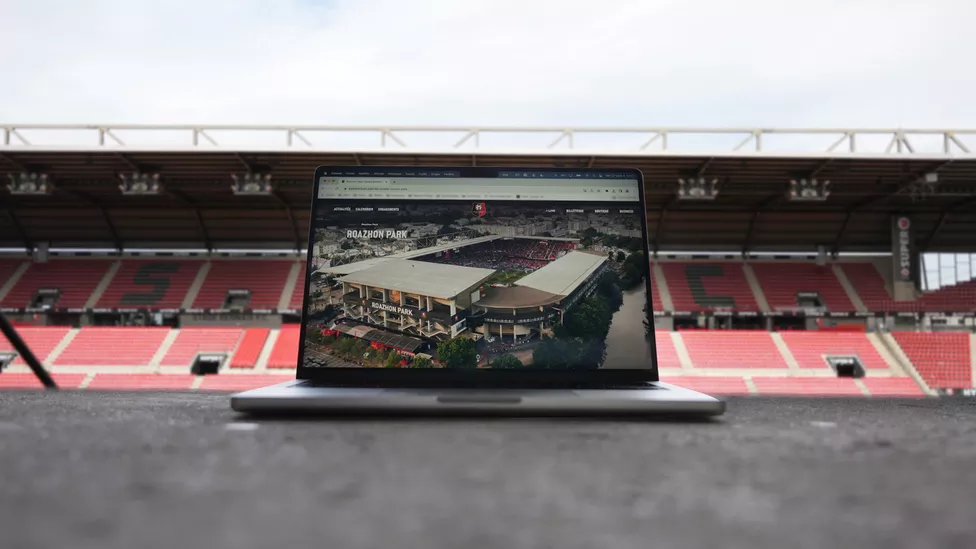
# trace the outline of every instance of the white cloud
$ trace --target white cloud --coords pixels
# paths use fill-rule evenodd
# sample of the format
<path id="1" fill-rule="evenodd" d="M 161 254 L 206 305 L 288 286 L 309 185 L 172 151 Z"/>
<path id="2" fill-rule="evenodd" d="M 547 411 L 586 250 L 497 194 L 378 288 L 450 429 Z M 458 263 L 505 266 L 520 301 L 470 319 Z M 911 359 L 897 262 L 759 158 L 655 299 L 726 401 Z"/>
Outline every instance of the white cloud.
<path id="1" fill-rule="evenodd" d="M 170 0 L 162 3 L 137 0 L 5 0 L 0 18 L 0 34 L 7 44 L 0 54 L 0 122 L 153 123 L 682 125 L 976 127 L 975 33 L 976 5 L 970 0 L 822 0 L 815 2 L 691 0 L 679 1 L 431 1 L 363 0 L 326 2 L 290 0 Z"/>

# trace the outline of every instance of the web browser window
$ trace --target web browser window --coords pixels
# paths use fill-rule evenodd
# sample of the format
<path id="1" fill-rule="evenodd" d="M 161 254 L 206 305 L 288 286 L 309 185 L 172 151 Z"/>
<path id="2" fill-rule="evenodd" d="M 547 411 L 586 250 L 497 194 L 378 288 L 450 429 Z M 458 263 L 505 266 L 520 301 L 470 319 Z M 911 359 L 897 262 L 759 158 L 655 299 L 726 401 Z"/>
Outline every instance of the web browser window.
<path id="1" fill-rule="evenodd" d="M 440 368 L 567 369 L 652 367 L 646 289 L 649 263 L 644 255 L 638 181 L 630 173 L 498 171 L 491 177 L 463 177 L 456 170 L 371 172 L 329 171 L 318 181 L 314 208 L 306 318 L 304 366 L 314 368 Z"/>

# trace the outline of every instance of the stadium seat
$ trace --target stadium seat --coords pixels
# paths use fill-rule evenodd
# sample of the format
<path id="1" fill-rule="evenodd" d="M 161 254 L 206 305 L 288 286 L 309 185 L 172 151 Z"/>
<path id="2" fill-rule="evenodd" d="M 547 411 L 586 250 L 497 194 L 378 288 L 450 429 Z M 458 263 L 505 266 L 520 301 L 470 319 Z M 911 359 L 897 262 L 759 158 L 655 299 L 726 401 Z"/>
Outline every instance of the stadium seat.
<path id="1" fill-rule="evenodd" d="M 306 264 L 303 260 L 300 264 L 299 274 L 289 302 L 289 309 L 300 311 L 303 303 L 304 295 L 304 288 L 306 273 Z"/>
<path id="2" fill-rule="evenodd" d="M 228 327 L 188 327 L 180 330 L 175 340 L 160 362 L 164 366 L 190 366 L 197 354 L 201 352 L 208 353 L 233 353 L 241 339 L 244 331 L 240 328 Z"/>
<path id="3" fill-rule="evenodd" d="M 39 389 L 43 388 L 42 384 L 32 372 L 0 372 L 0 389 Z M 88 374 L 82 373 L 52 373 L 51 376 L 60 389 L 77 389 Z"/>
<path id="4" fill-rule="evenodd" d="M 18 327 L 17 331 L 34 353 L 38 360 L 45 364 L 47 358 L 55 348 L 64 338 L 70 330 L 70 328 L 57 326 L 59 327 Z M 10 342 L 0 334 L 0 351 L 12 351 L 13 348 Z M 25 364 L 22 358 L 19 356 L 11 363 L 15 365 Z"/>
<path id="5" fill-rule="evenodd" d="M 753 376 L 752 380 L 758 395 L 807 396 L 864 396 L 864 394 L 852 378 L 823 377 L 779 377 Z"/>
<path id="6" fill-rule="evenodd" d="M 872 396 L 908 397 L 911 396 L 918 397 L 925 396 L 925 394 L 915 381 L 909 377 L 866 377 L 861 380 L 868 389 Z"/>
<path id="7" fill-rule="evenodd" d="M 814 263 L 788 262 L 750 262 L 771 311 L 791 311 L 799 308 L 797 295 L 805 292 L 817 293 L 827 310 L 837 312 L 852 312 L 856 309 L 830 266 L 819 266 Z"/>
<path id="8" fill-rule="evenodd" d="M 128 374 L 100 373 L 95 375 L 89 384 L 87 389 L 98 390 L 190 390 L 196 376 L 190 375 L 140 374 Z"/>
<path id="9" fill-rule="evenodd" d="M 222 308 L 229 290 L 249 290 L 251 294 L 248 309 L 277 309 L 293 261 L 263 260 L 216 260 L 211 263 L 210 270 L 194 302 L 193 308 Z"/>
<path id="10" fill-rule="evenodd" d="M 913 311 L 920 310 L 922 304 L 914 301 L 895 301 L 887 290 L 885 281 L 873 263 L 867 262 L 840 263 L 842 270 L 856 291 L 867 310 L 877 312 L 886 312 Z"/>
<path id="11" fill-rule="evenodd" d="M 883 312 L 908 312 L 912 311 L 933 312 L 976 312 L 976 280 L 965 281 L 958 284 L 946 286 L 937 290 L 925 292 L 915 301 L 895 301 L 886 288 L 884 280 L 873 263 L 843 263 L 842 268 L 861 298 L 868 310 Z"/>
<path id="12" fill-rule="evenodd" d="M 745 395 L 749 394 L 749 389 L 745 382 L 744 378 L 736 376 L 662 376 L 661 381 L 677 385 L 681 387 L 696 391 L 703 392 L 712 395 Z"/>
<path id="13" fill-rule="evenodd" d="M 54 362 L 55 365 L 100 366 L 147 366 L 171 329 L 164 327 L 105 327 L 89 326 L 81 329 L 71 342 Z"/>
<path id="14" fill-rule="evenodd" d="M 293 376 L 283 375 L 272 375 L 247 374 L 243 375 L 214 375 L 204 376 L 198 390 L 205 391 L 242 391 L 259 388 L 272 385 L 293 379 Z"/>
<path id="15" fill-rule="evenodd" d="M 670 332 L 657 330 L 655 333 L 655 340 L 657 352 L 658 364 L 658 368 L 681 368 L 682 366 L 678 357 Z"/>
<path id="16" fill-rule="evenodd" d="M 890 367 L 870 341 L 865 333 L 847 332 L 789 331 L 779 333 L 801 368 L 825 369 L 830 367 L 824 359 L 824 355 L 857 355 L 865 369 L 889 369 Z"/>
<path id="17" fill-rule="evenodd" d="M 106 308 L 130 308 L 179 309 L 204 261 L 172 260 L 123 260 L 111 283 L 99 301 L 97 307 Z"/>
<path id="18" fill-rule="evenodd" d="M 717 263 L 663 262 L 661 263 L 672 299 L 675 311 L 689 311 L 694 312 L 720 309 L 751 311 L 759 311 L 758 307 L 740 262 Z"/>
<path id="19" fill-rule="evenodd" d="M 5 297 L 0 306 L 22 308 L 28 307 L 39 289 L 60 289 L 60 296 L 53 308 L 83 308 L 112 264 L 113 260 L 69 259 L 60 259 L 42 263 L 32 263 Z"/>
<path id="20" fill-rule="evenodd" d="M 269 328 L 248 328 L 245 332 L 229 364 L 230 368 L 251 368 L 255 367 L 260 354 L 263 349 L 270 332 Z"/>
<path id="21" fill-rule="evenodd" d="M 25 259 L 0 259 L 0 289 L 12 277 L 18 268 L 27 260 Z"/>
<path id="22" fill-rule="evenodd" d="M 697 368 L 788 368 L 785 360 L 768 332 L 745 330 L 728 331 L 691 330 L 680 332 L 693 364 Z"/>
<path id="23" fill-rule="evenodd" d="M 299 327 L 294 325 L 286 325 L 281 328 L 279 336 L 269 357 L 267 368 L 297 368 L 299 335 L 300 335 Z"/>
<path id="24" fill-rule="evenodd" d="M 892 332 L 893 337 L 930 388 L 973 388 L 969 333 L 953 332 L 930 333 L 922 332 Z"/>

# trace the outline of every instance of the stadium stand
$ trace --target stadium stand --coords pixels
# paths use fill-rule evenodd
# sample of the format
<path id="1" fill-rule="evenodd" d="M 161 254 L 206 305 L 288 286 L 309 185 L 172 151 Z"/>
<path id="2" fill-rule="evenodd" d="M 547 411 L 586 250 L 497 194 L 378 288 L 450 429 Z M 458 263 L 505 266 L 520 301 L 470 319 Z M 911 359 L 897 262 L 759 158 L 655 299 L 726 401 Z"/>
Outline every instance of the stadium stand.
<path id="1" fill-rule="evenodd" d="M 13 276 L 20 265 L 24 263 L 25 260 L 21 259 L 0 259 L 0 288 L 2 288 Z"/>
<path id="2" fill-rule="evenodd" d="M 915 381 L 909 377 L 866 377 L 861 379 L 861 381 L 872 396 L 905 397 L 919 397 L 924 396 L 924 393 Z"/>
<path id="3" fill-rule="evenodd" d="M 871 311 L 884 312 L 914 311 L 919 309 L 920 303 L 909 301 L 895 301 L 886 287 L 886 282 L 875 264 L 867 262 L 840 263 L 841 268 L 867 309 Z"/>
<path id="4" fill-rule="evenodd" d="M 789 348 L 800 368 L 822 369 L 829 367 L 824 358 L 825 355 L 857 355 L 865 369 L 889 369 L 888 365 L 868 338 L 865 333 L 847 332 L 788 331 L 779 333 Z"/>
<path id="5" fill-rule="evenodd" d="M 727 395 L 744 395 L 751 394 L 744 378 L 739 376 L 662 376 L 662 381 L 680 386 L 685 388 L 710 394 Z"/>
<path id="6" fill-rule="evenodd" d="M 193 304 L 193 308 L 223 308 L 229 290 L 250 290 L 250 299 L 247 307 L 254 309 L 277 309 L 293 261 L 263 260 L 219 260 L 212 261 L 210 270 Z"/>
<path id="7" fill-rule="evenodd" d="M 763 395 L 806 395 L 829 396 L 863 396 L 864 394 L 852 378 L 823 377 L 779 377 L 755 376 L 751 378 L 758 394 Z"/>
<path id="8" fill-rule="evenodd" d="M 77 335 L 54 362 L 55 365 L 92 366 L 127 366 L 148 365 L 171 329 L 163 327 L 142 327 L 138 328 L 116 327 L 94 327 L 90 326 L 81 328 Z"/>
<path id="9" fill-rule="evenodd" d="M 66 327 L 19 327 L 18 332 L 34 353 L 38 360 L 45 364 L 48 357 L 55 348 L 64 338 L 70 329 Z M 14 351 L 12 344 L 5 338 L 0 335 L 0 351 Z M 19 365 L 25 364 L 21 356 L 19 356 L 13 360 L 12 364 Z"/>
<path id="10" fill-rule="evenodd" d="M 670 331 L 655 331 L 655 340 L 657 351 L 657 355 L 659 368 L 681 368 L 682 366 L 678 357 Z"/>
<path id="11" fill-rule="evenodd" d="M 159 365 L 168 366 L 189 366 L 198 353 L 233 353 L 241 340 L 244 330 L 240 328 L 226 327 L 203 328 L 199 327 L 182 328 L 173 343 L 162 359 Z"/>
<path id="12" fill-rule="evenodd" d="M 798 295 L 802 293 L 816 293 L 827 310 L 837 312 L 854 312 L 855 308 L 830 266 L 819 266 L 813 263 L 785 262 L 750 262 L 751 266 L 756 275 L 771 311 L 794 310 L 799 307 Z"/>
<path id="13" fill-rule="evenodd" d="M 0 376 L 0 389 L 38 389 L 42 388 L 42 384 L 32 372 L 3 372 Z M 56 384 L 61 388 L 66 389 L 77 389 L 88 375 L 84 373 L 52 373 L 51 375 Z"/>
<path id="14" fill-rule="evenodd" d="M 189 374 L 181 375 L 148 374 L 128 374 L 100 373 L 95 375 L 86 388 L 93 390 L 107 390 L 160 389 L 189 390 L 198 377 Z"/>
<path id="15" fill-rule="evenodd" d="M 234 368 L 251 368 L 255 367 L 260 354 L 263 349 L 269 335 L 271 329 L 263 328 L 248 328 L 241 339 L 236 351 L 232 357 L 229 367 Z"/>
<path id="16" fill-rule="evenodd" d="M 60 291 L 60 296 L 52 306 L 59 308 L 80 308 L 84 306 L 112 264 L 112 261 L 81 259 L 55 259 L 45 263 L 32 263 L 1 302 L 0 306 L 22 308 L 31 306 L 39 289 L 55 289 Z"/>
<path id="17" fill-rule="evenodd" d="M 933 388 L 964 388 L 973 386 L 970 342 L 969 333 L 951 332 L 932 333 L 924 332 L 893 332 L 894 339 L 928 385 Z"/>
<path id="18" fill-rule="evenodd" d="M 123 260 L 111 283 L 99 301 L 96 307 L 111 308 L 144 308 L 179 309 L 204 261 L 185 260 Z"/>
<path id="19" fill-rule="evenodd" d="M 307 268 L 306 263 L 301 260 L 298 277 L 289 301 L 289 308 L 293 310 L 300 310 L 302 306 L 304 297 L 304 286 Z"/>
<path id="20" fill-rule="evenodd" d="M 293 379 L 288 375 L 257 375 L 245 374 L 243 375 L 214 375 L 204 376 L 199 386 L 198 390 L 205 391 L 241 391 L 258 388 Z"/>
<path id="21" fill-rule="evenodd" d="M 743 271 L 741 263 L 735 262 L 722 263 L 672 262 L 660 262 L 670 291 L 675 311 L 690 311 L 694 312 L 721 309 L 752 311 L 759 311 L 757 303 Z"/>
<path id="22" fill-rule="evenodd" d="M 268 360 L 267 368 L 297 368 L 298 346 L 300 332 L 298 327 L 294 325 L 287 325 L 282 327 Z"/>
<path id="23" fill-rule="evenodd" d="M 722 331 L 705 331 L 690 330 L 680 332 L 691 359 L 696 368 L 788 368 L 784 358 L 768 332 L 748 330 Z"/>

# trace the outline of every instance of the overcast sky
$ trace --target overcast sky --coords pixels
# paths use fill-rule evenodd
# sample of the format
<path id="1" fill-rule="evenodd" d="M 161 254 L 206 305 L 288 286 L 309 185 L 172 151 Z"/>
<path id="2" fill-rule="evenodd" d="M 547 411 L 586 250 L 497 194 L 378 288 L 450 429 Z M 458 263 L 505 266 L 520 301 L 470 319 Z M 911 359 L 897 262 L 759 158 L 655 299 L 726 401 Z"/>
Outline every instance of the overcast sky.
<path id="1" fill-rule="evenodd" d="M 235 0 L 0 0 L 0 76 L 0 122 L 133 123 L 442 124 L 594 125 L 976 127 L 976 3 L 972 0 L 813 0 L 804 2 L 753 0 L 555 1 Z"/>

